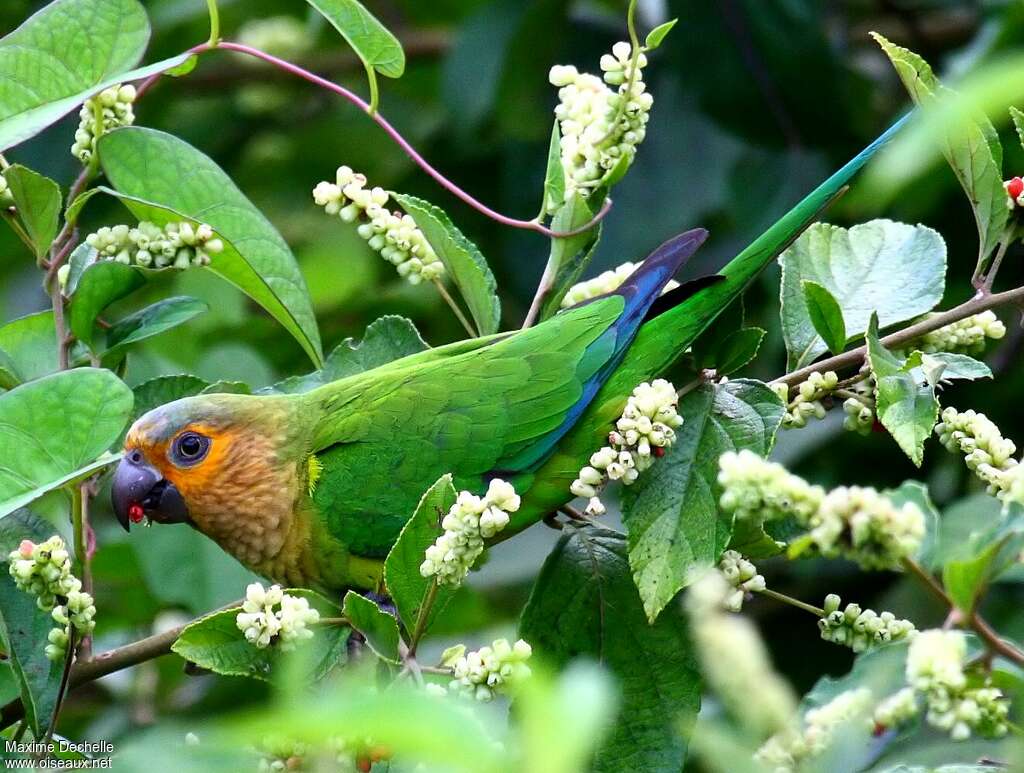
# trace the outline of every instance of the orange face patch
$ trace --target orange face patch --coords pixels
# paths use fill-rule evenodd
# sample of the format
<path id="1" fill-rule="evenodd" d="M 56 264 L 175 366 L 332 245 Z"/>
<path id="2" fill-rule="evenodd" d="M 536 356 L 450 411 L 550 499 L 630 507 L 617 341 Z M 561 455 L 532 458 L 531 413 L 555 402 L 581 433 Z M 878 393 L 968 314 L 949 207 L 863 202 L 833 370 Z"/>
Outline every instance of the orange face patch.
<path id="1" fill-rule="evenodd" d="M 233 446 L 238 438 L 237 433 L 198 423 L 183 428 L 170 440 L 154 442 L 141 430 L 133 430 L 127 437 L 125 446 L 127 450 L 139 449 L 166 480 L 173 484 L 187 501 L 216 485 L 219 478 L 226 473 Z M 170 452 L 174 442 L 186 432 L 193 432 L 204 436 L 210 440 L 210 447 L 206 456 L 196 464 L 186 467 L 180 467 L 171 461 Z"/>

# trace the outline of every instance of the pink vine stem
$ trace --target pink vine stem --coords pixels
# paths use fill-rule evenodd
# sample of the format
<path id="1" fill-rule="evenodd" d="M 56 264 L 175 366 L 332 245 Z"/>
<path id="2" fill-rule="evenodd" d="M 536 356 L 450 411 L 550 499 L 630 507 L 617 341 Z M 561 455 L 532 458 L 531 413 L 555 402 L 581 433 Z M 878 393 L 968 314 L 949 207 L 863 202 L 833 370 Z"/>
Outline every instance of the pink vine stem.
<path id="1" fill-rule="evenodd" d="M 446 177 L 423 157 L 379 111 L 371 111 L 370 105 L 355 93 L 336 83 L 315 74 L 297 65 L 250 46 L 221 40 L 215 47 L 207 42 L 194 47 L 186 53 L 200 54 L 215 48 L 234 51 L 261 59 L 282 70 L 341 96 L 367 114 L 408 156 L 440 185 L 466 204 L 494 221 L 509 227 L 534 231 L 551 238 L 568 238 L 588 231 L 603 219 L 612 206 L 611 198 L 606 198 L 601 208 L 591 220 L 578 228 L 562 232 L 556 232 L 541 223 L 538 219 L 530 220 L 515 219 L 502 214 L 489 207 L 465 191 Z M 162 72 L 150 77 L 139 86 L 138 95 L 144 94 L 161 76 Z"/>

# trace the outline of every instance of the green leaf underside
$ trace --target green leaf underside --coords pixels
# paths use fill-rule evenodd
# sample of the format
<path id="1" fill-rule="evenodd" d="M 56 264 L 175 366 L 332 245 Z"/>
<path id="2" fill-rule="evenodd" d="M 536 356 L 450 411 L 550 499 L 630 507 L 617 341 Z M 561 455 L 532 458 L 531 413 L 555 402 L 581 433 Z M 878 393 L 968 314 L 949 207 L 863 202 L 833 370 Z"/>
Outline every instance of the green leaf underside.
<path id="1" fill-rule="evenodd" d="M 826 287 L 811 280 L 804 280 L 802 284 L 805 302 L 810 320 L 818 335 L 833 354 L 840 354 L 845 347 L 847 336 L 841 307 Z"/>
<path id="2" fill-rule="evenodd" d="M 329 21 L 354 50 L 364 64 L 386 77 L 397 78 L 403 75 L 405 67 L 405 56 L 399 40 L 361 4 L 356 0 L 307 0 L 307 2 Z"/>
<path id="3" fill-rule="evenodd" d="M 142 309 L 115 323 L 107 332 L 107 340 L 108 348 L 104 354 L 118 353 L 130 345 L 162 333 L 186 322 L 207 311 L 210 307 L 204 301 L 186 296 L 177 296 L 164 299 Z"/>
<path id="4" fill-rule="evenodd" d="M 957 121 L 956 126 L 949 126 L 943 141 L 942 151 L 972 205 L 979 236 L 979 262 L 984 264 L 1002 237 L 1009 216 L 1002 176 L 1002 148 L 996 131 L 986 116 L 978 111 L 972 111 L 970 116 Z M 955 93 L 944 87 L 936 77 L 928 63 L 915 53 L 893 44 L 877 33 L 871 33 L 889 58 L 912 99 L 923 108 L 957 97 Z"/>
<path id="5" fill-rule="evenodd" d="M 307 287 L 291 251 L 278 232 L 212 160 L 182 140 L 159 131 L 129 126 L 104 135 L 99 144 L 104 171 L 125 204 L 141 220 L 149 220 L 161 225 L 186 218 L 207 224 L 225 240 L 224 251 L 212 257 L 210 270 L 233 284 L 262 306 L 293 335 L 317 367 L 323 364 L 320 339 Z"/>
<path id="6" fill-rule="evenodd" d="M 412 633 L 419 617 L 421 605 L 434 579 L 422 577 L 419 569 L 426 550 L 441 534 L 440 521 L 455 502 L 457 493 L 453 485 L 451 475 L 445 475 L 425 492 L 412 517 L 403 528 L 394 546 L 386 557 L 384 572 L 388 593 L 395 604 L 400 618 L 407 632 Z M 454 594 L 454 589 L 446 586 L 439 586 L 427 622 L 427 626 L 443 610 Z"/>
<path id="7" fill-rule="evenodd" d="M 371 649 L 381 658 L 397 663 L 399 659 L 398 647 L 400 639 L 398 623 L 394 617 L 380 609 L 375 602 L 353 591 L 348 591 L 344 598 L 344 614 L 354 628 L 362 633 Z"/>
<path id="8" fill-rule="evenodd" d="M 37 257 L 43 256 L 50 247 L 57 233 L 62 197 L 59 186 L 52 180 L 20 165 L 13 165 L 3 172 L 9 187 L 20 219 L 24 225 L 32 243 Z"/>
<path id="9" fill-rule="evenodd" d="M 101 458 L 118 438 L 131 413 L 133 400 L 131 390 L 111 372 L 92 369 L 79 369 L 54 374 L 23 385 L 0 396 L 0 518 L 49 491 L 110 462 Z"/>
<path id="10" fill-rule="evenodd" d="M 132 70 L 144 53 L 150 34 L 149 22 L 141 5 L 135 0 L 59 0 L 45 7 L 0 41 L 0 72 L 7 74 L 0 84 L 0 152 L 31 138 L 72 111 L 91 96 L 114 84 L 138 80 L 181 64 L 189 57 L 185 54 Z"/>
<path id="11" fill-rule="evenodd" d="M 974 380 L 993 377 L 992 371 L 985 363 L 963 354 L 940 352 L 930 354 L 914 351 L 907 362 L 920 358 L 920 366 L 927 380 L 932 386 L 937 386 L 941 381 L 962 380 Z"/>
<path id="12" fill-rule="evenodd" d="M 496 281 L 486 260 L 479 250 L 451 221 L 441 209 L 424 200 L 404 194 L 393 194 L 399 204 L 415 221 L 446 268 L 447 273 L 458 288 L 481 336 L 497 332 L 500 322 L 500 301 L 496 293 Z"/>
<path id="13" fill-rule="evenodd" d="M 550 290 L 542 301 L 540 320 L 549 318 L 558 312 L 564 297 L 573 284 L 577 282 L 592 258 L 600 237 L 601 227 L 597 226 L 589 231 L 572 236 L 553 240 L 544 274 L 551 276 Z M 593 213 L 585 199 L 577 193 L 570 200 L 560 205 L 553 215 L 550 226 L 553 231 L 561 233 L 569 232 L 581 227 L 593 219 Z"/>
<path id="14" fill-rule="evenodd" d="M 716 562 L 729 543 L 733 523 L 719 511 L 718 458 L 724 452 L 748 448 L 763 456 L 769 452 L 785 411 L 781 401 L 765 384 L 750 380 L 734 380 L 720 386 L 704 385 L 682 397 L 678 409 L 684 421 L 669 452 L 623 491 L 623 518 L 628 531 L 630 564 L 648 619 L 654 621 L 676 593 Z"/>
<path id="15" fill-rule="evenodd" d="M 933 387 L 929 383 L 918 384 L 912 373 L 904 368 L 904 361 L 897 357 L 880 343 L 878 336 L 878 318 L 872 314 L 866 337 L 869 365 L 876 378 L 876 409 L 879 420 L 915 465 L 920 466 L 923 460 L 924 442 L 930 437 L 938 416 L 939 404 Z"/>
<path id="16" fill-rule="evenodd" d="M 887 220 L 875 220 L 846 229 L 820 222 L 812 225 L 778 258 L 782 268 L 781 299 L 781 318 L 790 369 L 806 366 L 826 350 L 826 345 L 812 323 L 804 293 L 804 281 L 811 281 L 826 289 L 841 306 L 846 337 L 857 337 L 865 332 L 871 313 L 877 311 L 882 327 L 910 319 L 930 311 L 941 300 L 945 284 L 946 248 L 941 236 L 926 226 L 912 226 Z"/>
<path id="17" fill-rule="evenodd" d="M 187 626 L 172 646 L 172 651 L 188 661 L 221 675 L 249 677 L 269 681 L 279 656 L 279 648 L 274 644 L 265 648 L 258 648 L 246 640 L 235 620 L 241 608 L 236 607 L 212 613 Z M 299 643 L 298 647 L 309 649 L 307 662 L 312 666 L 311 679 L 319 678 L 326 674 L 325 663 L 331 655 L 343 657 L 345 650 L 344 643 L 352 631 L 346 625 L 315 626 L 313 638 Z M 303 597 L 324 616 L 337 617 L 342 613 L 338 606 L 315 592 L 303 589 L 287 589 L 286 594 Z"/>
<path id="18" fill-rule="evenodd" d="M 305 392 L 331 382 L 375 368 L 406 356 L 420 352 L 428 348 L 411 321 L 403 317 L 389 315 L 377 319 L 368 326 L 362 340 L 358 343 L 351 337 L 344 340 L 329 354 L 322 369 L 306 375 L 290 377 L 262 391 L 285 393 L 298 393 Z"/>
<path id="19" fill-rule="evenodd" d="M 645 40 L 645 47 L 649 50 L 653 50 L 659 47 L 669 33 L 679 20 L 674 18 L 655 27 L 649 32 Z"/>
<path id="20" fill-rule="evenodd" d="M 669 608 L 655 623 L 649 624 L 630 573 L 625 536 L 598 525 L 567 526 L 540 573 L 520 621 L 520 635 L 532 644 L 537 655 L 560 667 L 581 656 L 601 662 L 617 678 L 622 690 L 619 715 L 596 754 L 592 769 L 606 773 L 648 770 L 681 770 L 686 756 L 686 735 L 700 704 L 700 678 L 680 608 Z"/>

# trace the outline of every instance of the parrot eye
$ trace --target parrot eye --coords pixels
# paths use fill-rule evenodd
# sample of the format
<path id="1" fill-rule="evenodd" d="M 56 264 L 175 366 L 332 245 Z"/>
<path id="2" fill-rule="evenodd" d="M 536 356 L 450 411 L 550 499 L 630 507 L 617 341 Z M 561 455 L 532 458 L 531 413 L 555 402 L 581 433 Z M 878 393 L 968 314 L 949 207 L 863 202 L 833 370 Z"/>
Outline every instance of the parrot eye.
<path id="1" fill-rule="evenodd" d="M 195 464 L 202 460 L 208 452 L 210 447 L 210 439 L 195 432 L 185 432 L 176 439 L 172 448 L 173 461 L 178 464 L 187 466 Z"/>

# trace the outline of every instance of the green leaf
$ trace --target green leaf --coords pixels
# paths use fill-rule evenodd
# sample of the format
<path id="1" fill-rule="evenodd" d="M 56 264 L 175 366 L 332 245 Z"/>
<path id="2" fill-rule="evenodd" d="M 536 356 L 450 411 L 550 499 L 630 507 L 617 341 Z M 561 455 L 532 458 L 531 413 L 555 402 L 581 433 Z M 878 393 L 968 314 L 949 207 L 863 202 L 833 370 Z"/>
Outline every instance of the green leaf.
<path id="1" fill-rule="evenodd" d="M 727 335 L 717 354 L 717 362 L 716 371 L 719 376 L 726 376 L 736 372 L 745 366 L 755 358 L 767 331 L 758 327 L 746 327 Z"/>
<path id="2" fill-rule="evenodd" d="M 247 395 L 252 394 L 252 390 L 250 386 L 244 382 L 238 381 L 220 380 L 209 385 L 202 390 L 201 394 L 238 394 Z"/>
<path id="3" fill-rule="evenodd" d="M 719 509 L 718 458 L 724 452 L 748 448 L 762 455 L 769 453 L 785 410 L 779 397 L 761 382 L 740 379 L 720 385 L 705 384 L 682 397 L 677 410 L 684 420 L 674 443 L 663 458 L 640 476 L 635 484 L 623 490 L 623 519 L 628 532 L 630 565 L 649 621 L 653 621 L 677 593 L 717 561 L 731 539 L 732 524 Z"/>
<path id="4" fill-rule="evenodd" d="M 189 296 L 176 296 L 159 301 L 136 312 L 115 323 L 107 332 L 107 349 L 104 353 L 105 358 L 120 352 L 127 347 L 142 340 L 158 335 L 186 322 L 207 311 L 210 307 L 203 301 Z"/>
<path id="5" fill-rule="evenodd" d="M 54 374 L 25 384 L 0 396 L 0 518 L 50 491 L 114 461 L 116 457 L 105 456 L 107 451 L 119 437 L 132 409 L 132 392 L 110 371 L 91 369 L 78 369 Z"/>
<path id="6" fill-rule="evenodd" d="M 659 47 L 665 38 L 676 24 L 679 20 L 676 18 L 654 27 L 648 34 L 645 41 L 645 48 L 649 51 L 653 50 Z"/>
<path id="7" fill-rule="evenodd" d="M 372 69 L 386 77 L 398 78 L 403 75 L 405 67 L 405 56 L 399 40 L 357 0 L 306 0 L 309 4 L 328 20 L 350 45 L 368 70 Z"/>
<path id="8" fill-rule="evenodd" d="M 909 361 L 920 357 L 920 366 L 928 383 L 933 386 L 937 386 L 942 382 L 960 379 L 965 380 L 976 380 L 982 378 L 992 378 L 992 372 L 986 364 L 967 355 L 944 352 L 928 354 L 914 351 L 910 356 Z"/>
<path id="9" fill-rule="evenodd" d="M 699 707 L 701 691 L 700 678 L 681 609 L 673 606 L 650 625 L 630 573 L 625 536 L 598 525 L 567 526 L 541 570 L 521 618 L 519 633 L 539 655 L 560 668 L 579 656 L 599 661 L 614 675 L 621 688 L 620 713 L 594 758 L 593 771 L 681 770 L 686 756 L 686 735 Z"/>
<path id="10" fill-rule="evenodd" d="M 1022 147 L 1024 147 L 1024 112 L 1013 106 L 1009 106 L 1009 112 Z"/>
<path id="11" fill-rule="evenodd" d="M 53 311 L 43 311 L 14 320 L 0 327 L 0 348 L 7 356 L 7 368 L 13 367 L 14 373 L 20 382 L 26 382 L 53 373 L 57 368 L 58 360 Z"/>
<path id="12" fill-rule="evenodd" d="M 362 633 L 371 649 L 381 658 L 397 663 L 399 659 L 398 648 L 400 637 L 397 620 L 393 616 L 382 610 L 376 603 L 354 591 L 349 591 L 345 594 L 343 607 L 345 615 L 354 628 Z"/>
<path id="13" fill-rule="evenodd" d="M 368 326 L 361 342 L 357 343 L 353 337 L 346 338 L 328 356 L 322 369 L 306 375 L 290 377 L 262 391 L 285 393 L 296 393 L 305 392 L 331 382 L 375 368 L 406 356 L 421 352 L 428 348 L 411 321 L 403 317 L 389 315 L 379 318 Z"/>
<path id="14" fill-rule="evenodd" d="M 0 348 L 0 390 L 9 390 L 21 383 L 21 379 L 17 372 L 17 368 L 12 358 Z"/>
<path id="15" fill-rule="evenodd" d="M 943 139 L 942 151 L 968 197 L 974 213 L 979 237 L 979 266 L 983 266 L 1001 238 L 1009 216 L 1002 176 L 1002 148 L 997 134 L 989 119 L 978 111 L 972 111 L 971 120 L 967 118 L 948 128 Z M 895 45 L 876 33 L 871 34 L 888 56 L 914 102 L 925 109 L 955 97 L 955 93 L 942 86 L 925 60 L 907 49 Z"/>
<path id="16" fill-rule="evenodd" d="M 424 578 L 419 571 L 426 550 L 440 535 L 440 521 L 455 502 L 457 495 L 450 474 L 442 477 L 425 492 L 413 515 L 403 528 L 385 561 L 384 573 L 386 586 L 390 597 L 394 602 L 400 618 L 407 632 L 412 633 L 420 614 L 420 609 L 434 578 Z M 454 593 L 454 588 L 439 585 L 427 624 L 441 612 Z"/>
<path id="17" fill-rule="evenodd" d="M 939 404 L 932 386 L 928 383 L 918 384 L 912 374 L 904 368 L 904 362 L 886 349 L 878 339 L 878 317 L 872 314 L 866 336 L 869 365 L 876 379 L 876 409 L 879 420 L 915 465 L 920 466 L 923 460 L 924 443 L 930 436 L 938 418 Z"/>
<path id="18" fill-rule="evenodd" d="M 550 288 L 543 299 L 539 319 L 546 319 L 558 312 L 565 294 L 578 280 L 592 258 L 600 237 L 602 227 L 598 226 L 590 230 L 570 237 L 553 239 L 544 275 L 552 277 Z M 563 233 L 575 230 L 592 220 L 594 214 L 580 194 L 574 194 L 572 198 L 559 207 L 552 218 L 550 226 L 553 231 Z"/>
<path id="19" fill-rule="evenodd" d="M 847 339 L 846 330 L 841 307 L 829 290 L 816 282 L 809 280 L 803 280 L 802 285 L 804 299 L 809 318 L 815 331 L 832 353 L 837 355 L 844 350 Z"/>
<path id="20" fill-rule="evenodd" d="M 948 557 L 942 568 L 943 585 L 958 608 L 967 615 L 971 614 L 988 585 L 1011 566 L 1017 563 L 1024 544 L 1024 508 L 1017 504 L 1010 504 L 1006 512 L 989 528 L 972 534 L 965 544 L 959 545 L 951 555 L 958 557 Z"/>
<path id="21" fill-rule="evenodd" d="M 58 222 L 62 201 L 62 196 L 59 186 L 51 179 L 20 165 L 13 165 L 4 171 L 3 175 L 8 184 L 19 217 L 34 247 L 36 257 L 40 257 L 48 251 L 58 231 Z"/>
<path id="22" fill-rule="evenodd" d="M 264 308 L 296 338 L 316 366 L 323 365 L 320 338 L 306 284 L 287 244 L 270 223 L 248 200 L 225 173 L 209 158 L 184 141 L 165 133 L 140 127 L 128 127 L 103 135 L 99 144 L 104 171 L 128 208 L 141 220 L 150 220 L 160 225 L 185 218 L 208 224 L 226 242 L 223 252 L 212 257 L 210 270 L 232 283 Z"/>
<path id="23" fill-rule="evenodd" d="M 48 635 L 54 624 L 50 614 L 39 609 L 32 596 L 18 589 L 8 572 L 5 564 L 0 572 L 0 634 L 18 686 L 28 723 L 35 738 L 41 738 L 49 724 L 54 711 L 63 666 L 63 662 L 51 662 L 44 653 Z M 0 522 L 0 545 L 4 558 L 25 538 L 38 542 L 49 538 L 54 533 L 49 524 L 25 510 L 18 510 Z"/>
<path id="24" fill-rule="evenodd" d="M 84 344 L 96 351 L 95 335 L 98 328 L 97 320 L 104 310 L 113 303 L 126 297 L 146 284 L 145 274 L 137 268 L 113 261 L 103 260 L 90 264 L 85 268 L 76 284 L 70 301 L 68 313 L 68 323 L 72 333 Z"/>
<path id="25" fill-rule="evenodd" d="M 197 395 L 209 386 L 208 382 L 198 377 L 191 375 L 175 375 L 161 376 L 144 382 L 133 388 L 134 398 L 134 407 L 131 418 L 136 419 L 151 410 L 167 403 L 186 397 Z"/>
<path id="26" fill-rule="evenodd" d="M 248 642 L 236 623 L 239 606 L 213 613 L 194 622 L 186 627 L 172 646 L 171 650 L 186 660 L 221 675 L 250 677 L 270 681 L 279 657 L 279 648 L 272 643 L 269 647 L 259 648 Z M 298 647 L 306 648 L 307 662 L 312 668 L 310 679 L 323 675 L 325 662 L 330 654 L 340 652 L 339 641 L 346 641 L 351 631 L 346 625 L 315 626 L 313 639 L 299 643 Z M 317 593 L 304 589 L 287 589 L 287 594 L 304 598 L 325 617 L 338 617 L 342 611 L 338 606 Z"/>
<path id="27" fill-rule="evenodd" d="M 149 39 L 149 24 L 142 6 L 135 0 L 58 0 L 45 7 L 0 41 L 0 71 L 6 74 L 0 85 L 0 152 L 25 141 L 73 110 L 88 98 L 115 83 L 139 80 L 184 62 L 188 53 L 135 70 L 130 70 L 142 57 Z"/>
<path id="28" fill-rule="evenodd" d="M 876 311 L 883 327 L 929 312 L 943 297 L 947 247 L 938 232 L 924 226 L 912 226 L 887 220 L 875 220 L 846 229 L 823 223 L 812 224 L 779 258 L 782 267 L 781 318 L 788 355 L 788 369 L 806 366 L 827 349 L 812 321 L 805 297 L 804 282 L 811 281 L 826 289 L 841 307 L 846 337 L 857 337 L 865 332 L 871 313 Z"/>
<path id="29" fill-rule="evenodd" d="M 556 119 L 553 124 L 547 160 L 544 185 L 543 205 L 545 212 L 552 213 L 557 211 L 565 202 L 565 174 L 561 160 L 560 143 L 561 139 L 558 120 Z"/>
<path id="30" fill-rule="evenodd" d="M 393 194 L 400 205 L 415 221 L 446 268 L 448 274 L 459 289 L 481 335 L 488 335 L 497 331 L 500 323 L 500 302 L 496 293 L 496 282 L 486 260 L 477 247 L 461 233 L 442 210 L 426 201 L 405 194 Z"/>

